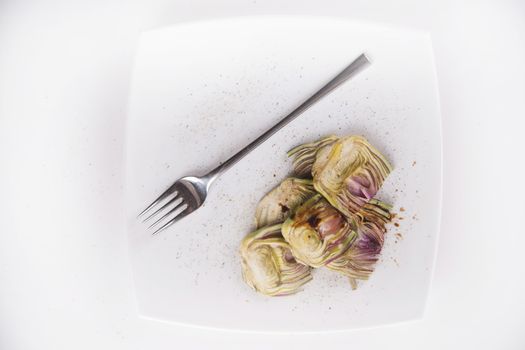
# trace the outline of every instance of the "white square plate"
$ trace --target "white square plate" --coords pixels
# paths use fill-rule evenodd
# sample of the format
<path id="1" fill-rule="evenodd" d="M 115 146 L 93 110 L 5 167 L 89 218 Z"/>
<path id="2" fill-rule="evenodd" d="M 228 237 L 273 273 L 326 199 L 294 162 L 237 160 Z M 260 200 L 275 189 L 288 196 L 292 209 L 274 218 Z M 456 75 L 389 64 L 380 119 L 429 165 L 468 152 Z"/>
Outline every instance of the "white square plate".
<path id="1" fill-rule="evenodd" d="M 430 37 L 426 33 L 382 27 L 365 23 L 313 18 L 264 17 L 189 23 L 142 34 L 137 54 L 131 89 L 127 135 L 127 192 L 129 243 L 139 309 L 143 316 L 185 324 L 219 328 L 266 331 L 319 331 L 353 329 L 416 319 L 422 316 L 430 283 L 440 218 L 441 176 L 441 137 L 438 92 Z M 390 226 L 380 262 L 371 278 L 352 291 L 346 278 L 322 269 L 315 271 L 313 280 L 297 295 L 269 299 L 246 287 L 241 278 L 238 247 L 242 237 L 253 229 L 254 209 L 259 199 L 289 173 L 291 164 L 285 152 L 294 146 L 333 133 L 341 135 L 362 134 L 388 156 L 395 168 L 377 197 L 394 204 L 398 226 Z M 271 126 L 358 56 L 362 51 L 370 54 L 373 64 L 312 108 L 240 162 L 216 183 L 205 206 L 158 236 L 153 237 L 135 217 L 144 206 L 176 179 L 184 175 L 205 173 Z"/>

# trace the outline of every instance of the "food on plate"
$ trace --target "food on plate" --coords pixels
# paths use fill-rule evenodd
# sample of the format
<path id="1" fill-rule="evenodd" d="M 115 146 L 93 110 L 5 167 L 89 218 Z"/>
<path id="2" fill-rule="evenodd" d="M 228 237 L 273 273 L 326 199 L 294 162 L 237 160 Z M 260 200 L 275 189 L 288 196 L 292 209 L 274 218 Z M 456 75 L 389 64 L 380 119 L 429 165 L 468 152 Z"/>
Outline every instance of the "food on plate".
<path id="1" fill-rule="evenodd" d="M 300 262 L 313 267 L 320 267 L 340 257 L 350 246 L 357 237 L 353 224 L 348 220 L 337 210 L 324 199 L 321 195 L 317 194 L 299 207 L 295 213 L 283 223 L 282 230 L 283 237 L 291 245 L 292 253 Z"/>
<path id="2" fill-rule="evenodd" d="M 349 136 L 345 137 L 329 136 L 316 141 L 296 147 L 287 153 L 293 160 L 294 176 L 286 179 L 262 198 L 256 210 L 255 218 L 257 230 L 244 238 L 241 245 L 241 254 L 243 278 L 255 290 L 270 296 L 292 294 L 300 290 L 303 285 L 312 279 L 311 269 L 324 267 L 347 276 L 353 289 L 357 288 L 357 280 L 367 280 L 373 271 L 382 249 L 388 224 L 392 218 L 389 205 L 374 198 L 392 169 L 385 157 L 362 136 Z"/>
<path id="3" fill-rule="evenodd" d="M 334 206 L 348 217 L 352 217 L 365 204 L 374 197 L 393 168 L 382 154 L 376 149 L 364 138 L 360 136 L 351 136 L 339 138 L 330 136 L 315 143 L 311 143 L 296 147 L 288 153 L 294 158 L 294 166 L 297 173 L 304 174 L 305 169 L 310 169 L 316 191 L 320 193 Z"/>
<path id="4" fill-rule="evenodd" d="M 298 261 L 315 268 L 324 266 L 341 273 L 353 279 L 366 280 L 373 271 L 374 265 L 377 261 L 383 245 L 386 231 L 386 225 L 390 220 L 389 207 L 384 203 L 374 199 L 365 205 L 359 213 L 357 222 L 347 218 L 332 206 L 320 195 L 317 195 L 298 208 L 295 214 L 284 222 L 282 229 L 283 236 L 290 245 L 293 254 Z"/>
<path id="5" fill-rule="evenodd" d="M 277 224 L 259 229 L 247 235 L 242 241 L 240 250 L 241 256 L 242 274 L 243 278 L 248 285 L 260 293 L 270 296 L 286 295 L 296 293 L 306 283 L 312 279 L 309 266 L 299 263 L 291 253 L 290 245 L 285 241 L 281 233 L 281 224 Z"/>
<path id="6" fill-rule="evenodd" d="M 351 279 L 352 286 L 355 290 L 356 284 L 355 280 L 366 280 L 374 270 L 374 266 L 378 259 L 384 243 L 384 236 L 386 232 L 386 225 L 391 219 L 390 206 L 378 200 L 372 199 L 360 210 L 359 215 L 360 219 L 357 221 L 355 229 L 357 236 L 348 249 L 336 259 L 329 262 L 325 265 L 329 269 L 334 270 L 347 276 Z"/>
<path id="7" fill-rule="evenodd" d="M 294 212 L 295 208 L 316 193 L 313 186 L 312 180 L 306 179 L 302 179 L 290 177 L 286 179 L 262 198 L 256 209 L 255 219 L 257 228 L 283 222 L 286 218 Z"/>

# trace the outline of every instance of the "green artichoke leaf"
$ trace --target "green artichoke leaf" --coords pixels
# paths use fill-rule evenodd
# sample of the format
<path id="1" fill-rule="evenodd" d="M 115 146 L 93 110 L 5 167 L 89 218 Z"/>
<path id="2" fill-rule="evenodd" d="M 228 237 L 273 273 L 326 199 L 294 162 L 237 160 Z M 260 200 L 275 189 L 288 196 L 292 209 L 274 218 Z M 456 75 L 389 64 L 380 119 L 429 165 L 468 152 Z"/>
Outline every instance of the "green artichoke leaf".
<path id="1" fill-rule="evenodd" d="M 288 157 L 293 157 L 293 168 L 295 176 L 304 177 L 311 177 L 312 167 L 315 161 L 317 152 L 324 147 L 332 144 L 338 140 L 337 136 L 332 135 L 321 139 L 315 142 L 303 144 L 296 147 L 291 150 L 287 153 Z"/>
<path id="2" fill-rule="evenodd" d="M 281 224 L 261 228 L 247 235 L 243 240 L 240 248 L 242 275 L 245 282 L 253 289 L 267 296 L 279 296 L 293 294 L 301 290 L 301 287 L 312 279 L 310 267 L 300 263 L 296 260 L 292 254 L 290 246 L 284 239 L 281 233 Z"/>

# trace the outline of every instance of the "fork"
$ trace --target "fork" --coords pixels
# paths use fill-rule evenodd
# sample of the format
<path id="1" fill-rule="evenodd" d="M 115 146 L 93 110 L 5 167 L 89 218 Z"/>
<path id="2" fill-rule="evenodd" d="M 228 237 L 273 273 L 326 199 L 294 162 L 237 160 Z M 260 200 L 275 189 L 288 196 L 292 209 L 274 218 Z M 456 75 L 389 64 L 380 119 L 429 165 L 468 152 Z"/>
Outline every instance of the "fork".
<path id="1" fill-rule="evenodd" d="M 344 82 L 354 76 L 363 68 L 370 64 L 368 57 L 364 53 L 359 56 L 341 72 L 289 114 L 272 127 L 234 155 L 204 176 L 189 176 L 183 177 L 177 180 L 164 192 L 149 205 L 139 214 L 139 218 L 151 213 L 142 221 L 146 222 L 154 218 L 158 219 L 147 228 L 156 228 L 152 234 L 154 235 L 166 229 L 201 206 L 206 199 L 211 186 L 214 181 L 227 170 L 270 137 Z"/>

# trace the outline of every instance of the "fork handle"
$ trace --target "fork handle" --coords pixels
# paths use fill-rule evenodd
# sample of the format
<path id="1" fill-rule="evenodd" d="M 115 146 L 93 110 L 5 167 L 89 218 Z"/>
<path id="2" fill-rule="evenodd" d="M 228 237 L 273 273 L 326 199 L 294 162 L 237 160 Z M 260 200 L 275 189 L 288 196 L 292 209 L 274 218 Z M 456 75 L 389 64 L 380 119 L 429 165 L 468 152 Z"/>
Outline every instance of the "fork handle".
<path id="1" fill-rule="evenodd" d="M 208 181 L 207 188 L 223 173 L 231 167 L 274 134 L 293 120 L 329 93 L 346 81 L 354 76 L 365 67 L 371 63 L 368 57 L 363 53 L 341 72 L 318 91 L 315 93 L 289 114 L 282 119 L 276 124 L 234 155 L 206 175 Z"/>

